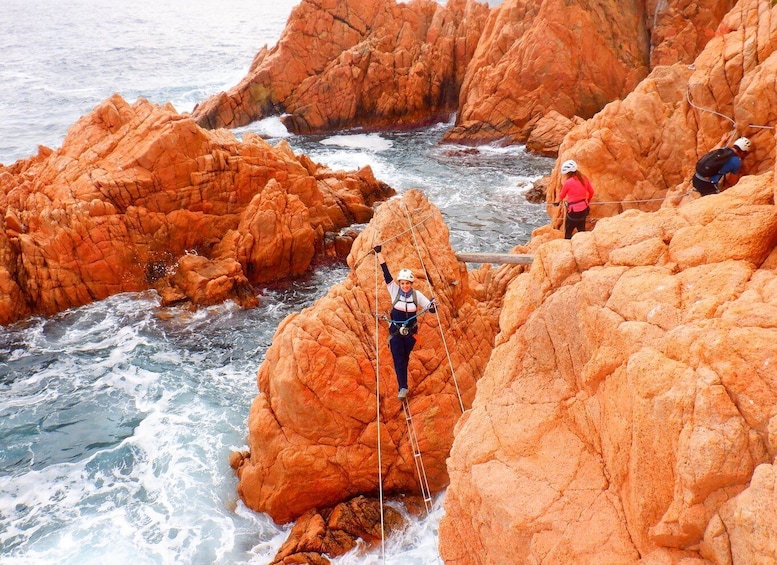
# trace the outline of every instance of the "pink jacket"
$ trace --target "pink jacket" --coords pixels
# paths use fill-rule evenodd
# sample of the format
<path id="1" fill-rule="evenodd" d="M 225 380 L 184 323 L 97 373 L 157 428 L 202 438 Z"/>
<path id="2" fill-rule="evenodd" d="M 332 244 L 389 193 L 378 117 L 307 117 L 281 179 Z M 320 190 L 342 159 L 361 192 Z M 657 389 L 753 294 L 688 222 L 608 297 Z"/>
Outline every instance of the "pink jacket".
<path id="1" fill-rule="evenodd" d="M 568 210 L 574 212 L 579 212 L 588 208 L 588 203 L 594 195 L 594 190 L 587 178 L 583 184 L 575 175 L 564 182 L 561 192 L 559 196 L 559 201 L 567 199 L 568 205 Z"/>

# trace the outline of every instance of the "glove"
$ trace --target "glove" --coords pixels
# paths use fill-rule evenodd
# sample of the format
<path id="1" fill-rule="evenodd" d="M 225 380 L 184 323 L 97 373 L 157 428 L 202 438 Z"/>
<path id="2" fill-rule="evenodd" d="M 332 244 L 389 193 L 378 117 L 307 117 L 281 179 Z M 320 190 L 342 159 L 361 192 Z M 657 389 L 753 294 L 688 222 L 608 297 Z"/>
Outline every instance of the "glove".
<path id="1" fill-rule="evenodd" d="M 376 254 L 381 252 L 382 250 L 382 246 L 380 245 L 378 245 L 374 247 L 373 250 Z"/>
<path id="2" fill-rule="evenodd" d="M 555 207 L 558 207 L 560 204 L 560 202 L 555 202 L 551 204 Z"/>

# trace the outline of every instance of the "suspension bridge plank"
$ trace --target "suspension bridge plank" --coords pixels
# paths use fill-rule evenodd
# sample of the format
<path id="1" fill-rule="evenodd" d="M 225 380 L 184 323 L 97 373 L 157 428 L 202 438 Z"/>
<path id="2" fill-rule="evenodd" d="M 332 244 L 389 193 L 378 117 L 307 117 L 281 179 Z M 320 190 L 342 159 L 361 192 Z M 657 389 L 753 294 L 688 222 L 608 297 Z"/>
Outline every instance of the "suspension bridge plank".
<path id="1" fill-rule="evenodd" d="M 458 253 L 454 256 L 460 261 L 470 263 L 486 263 L 509 264 L 515 264 L 530 265 L 533 261 L 533 255 L 523 254 L 508 254 L 486 253 Z"/>

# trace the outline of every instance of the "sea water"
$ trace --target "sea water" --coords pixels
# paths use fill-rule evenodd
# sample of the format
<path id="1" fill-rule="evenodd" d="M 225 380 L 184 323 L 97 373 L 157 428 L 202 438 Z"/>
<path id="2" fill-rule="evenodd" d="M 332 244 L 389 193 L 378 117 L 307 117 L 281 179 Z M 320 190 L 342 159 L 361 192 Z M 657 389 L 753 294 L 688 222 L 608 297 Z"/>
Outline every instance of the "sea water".
<path id="1" fill-rule="evenodd" d="M 267 516 L 249 510 L 236 496 L 236 480 L 228 464 L 229 452 L 245 448 L 249 407 L 257 392 L 256 373 L 278 324 L 289 314 L 310 305 L 348 274 L 344 264 L 325 265 L 290 283 L 259 290 L 261 306 L 245 311 L 230 303 L 192 311 L 184 307 L 161 308 L 154 291 L 119 295 L 45 319 L 35 317 L 0 330 L 0 564 L 152 564 L 269 563 L 288 534 L 289 526 L 278 526 Z M 181 112 L 190 111 L 197 102 L 240 81 L 257 50 L 276 41 L 296 0 L 235 0 L 213 1 L 4 0 L 0 31 L 0 164 L 32 156 L 40 143 L 57 149 L 71 124 L 116 91 L 132 103 L 140 96 L 160 104 L 170 102 Z M 443 211 L 455 251 L 503 252 L 527 241 L 532 229 L 547 222 L 543 206 L 527 203 L 523 195 L 535 179 L 551 170 L 552 161 L 527 154 L 522 147 L 476 149 L 438 144 L 449 123 L 416 130 L 378 134 L 353 131 L 323 136 L 291 136 L 275 117 L 236 130 L 258 132 L 272 142 L 284 139 L 295 149 L 332 168 L 352 170 L 369 164 L 377 177 L 399 191 L 418 187 Z M 407 529 L 370 554 L 360 550 L 334 560 L 339 564 L 387 563 L 438 564 L 437 532 L 445 493 L 437 496 L 428 518 L 409 519 Z"/>

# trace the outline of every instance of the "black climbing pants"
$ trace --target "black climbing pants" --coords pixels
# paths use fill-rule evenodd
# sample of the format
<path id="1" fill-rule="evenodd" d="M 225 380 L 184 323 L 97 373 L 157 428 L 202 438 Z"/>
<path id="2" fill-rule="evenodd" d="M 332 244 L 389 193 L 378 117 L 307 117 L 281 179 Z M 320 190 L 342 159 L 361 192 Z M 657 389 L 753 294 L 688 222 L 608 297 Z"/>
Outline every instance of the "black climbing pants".
<path id="1" fill-rule="evenodd" d="M 393 359 L 399 389 L 408 388 L 408 365 L 411 352 L 417 342 L 413 335 L 406 335 L 396 334 L 389 339 L 389 344 Z"/>
<path id="2" fill-rule="evenodd" d="M 585 227 L 586 217 L 588 216 L 590 208 L 586 208 L 585 210 L 577 212 L 567 211 L 567 214 L 565 222 L 565 239 L 570 239 L 572 236 L 575 229 L 579 232 L 585 231 Z"/>

